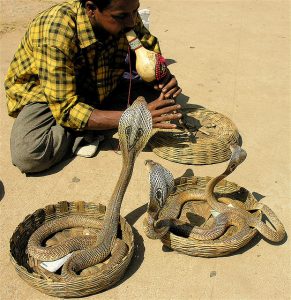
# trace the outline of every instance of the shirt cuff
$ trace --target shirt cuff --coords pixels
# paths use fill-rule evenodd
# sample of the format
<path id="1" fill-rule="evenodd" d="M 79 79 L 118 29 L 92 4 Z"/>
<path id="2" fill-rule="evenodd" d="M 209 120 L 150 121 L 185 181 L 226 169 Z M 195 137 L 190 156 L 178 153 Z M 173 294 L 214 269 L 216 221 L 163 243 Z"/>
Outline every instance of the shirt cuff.
<path id="1" fill-rule="evenodd" d="M 87 104 L 83 103 L 78 103 L 75 105 L 70 110 L 69 117 L 67 126 L 73 129 L 78 130 L 84 130 L 87 124 L 91 114 L 94 109 L 93 107 Z"/>

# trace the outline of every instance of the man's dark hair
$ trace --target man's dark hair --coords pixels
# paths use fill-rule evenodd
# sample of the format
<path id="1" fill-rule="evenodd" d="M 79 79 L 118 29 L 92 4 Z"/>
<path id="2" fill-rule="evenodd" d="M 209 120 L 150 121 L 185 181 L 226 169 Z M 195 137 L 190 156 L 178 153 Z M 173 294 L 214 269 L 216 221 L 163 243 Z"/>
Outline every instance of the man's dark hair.
<path id="1" fill-rule="evenodd" d="M 100 12 L 101 12 L 111 4 L 112 0 L 90 0 L 93 2 Z M 80 0 L 82 6 L 85 7 L 85 5 L 88 0 Z"/>

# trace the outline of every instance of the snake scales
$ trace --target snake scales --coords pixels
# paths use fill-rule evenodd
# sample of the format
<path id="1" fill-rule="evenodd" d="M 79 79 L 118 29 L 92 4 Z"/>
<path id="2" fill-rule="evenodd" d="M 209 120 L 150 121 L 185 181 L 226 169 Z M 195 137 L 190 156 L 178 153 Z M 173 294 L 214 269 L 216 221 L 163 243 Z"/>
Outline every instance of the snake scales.
<path id="1" fill-rule="evenodd" d="M 147 215 L 144 221 L 144 227 L 146 234 L 149 238 L 157 239 L 161 238 L 169 231 L 171 227 L 194 239 L 208 241 L 212 243 L 219 242 L 216 239 L 222 235 L 230 225 L 234 225 L 238 229 L 236 233 L 223 241 L 226 243 L 232 243 L 248 235 L 251 228 L 255 228 L 266 238 L 274 242 L 280 242 L 285 236 L 285 230 L 283 225 L 270 208 L 263 204 L 258 203 L 250 209 L 253 210 L 261 210 L 268 218 L 274 227 L 274 230 L 258 218 L 253 215 L 230 200 L 225 198 L 221 199 L 224 203 L 218 202 L 214 192 L 215 186 L 233 172 L 239 164 L 243 162 L 246 157 L 246 152 L 237 145 L 233 145 L 232 155 L 225 171 L 208 182 L 204 192 L 190 191 L 185 191 L 179 194 L 172 203 L 168 203 L 167 199 L 174 186 L 174 179 L 171 173 L 160 165 L 152 161 L 145 161 L 149 167 L 150 175 L 150 199 L 147 211 Z M 182 226 L 181 222 L 177 218 L 183 204 L 188 201 L 206 201 L 212 209 L 220 213 L 215 219 L 213 227 L 209 229 L 200 228 L 198 227 Z M 231 204 L 232 206 L 226 205 Z"/>
<path id="2" fill-rule="evenodd" d="M 118 130 L 121 151 L 123 160 L 121 173 L 107 207 L 103 222 L 97 221 L 80 215 L 68 216 L 55 220 L 46 223 L 37 229 L 30 237 L 27 248 L 30 256 L 39 261 L 53 261 L 62 257 L 74 251 L 70 258 L 66 261 L 62 268 L 62 275 L 59 280 L 74 280 L 79 276 L 78 272 L 101 262 L 111 254 L 110 261 L 105 267 L 100 269 L 104 272 L 113 264 L 119 262 L 126 253 L 127 249 L 127 245 L 121 240 L 117 238 L 117 231 L 119 222 L 120 210 L 123 198 L 131 177 L 135 161 L 138 155 L 144 147 L 150 137 L 152 129 L 152 118 L 145 101 L 143 97 L 138 97 L 134 102 L 122 115 L 119 123 Z M 84 227 L 99 228 L 98 237 L 90 236 L 84 236 L 69 239 L 62 244 L 44 248 L 41 244 L 47 237 L 61 230 L 68 228 L 79 227 Z"/>

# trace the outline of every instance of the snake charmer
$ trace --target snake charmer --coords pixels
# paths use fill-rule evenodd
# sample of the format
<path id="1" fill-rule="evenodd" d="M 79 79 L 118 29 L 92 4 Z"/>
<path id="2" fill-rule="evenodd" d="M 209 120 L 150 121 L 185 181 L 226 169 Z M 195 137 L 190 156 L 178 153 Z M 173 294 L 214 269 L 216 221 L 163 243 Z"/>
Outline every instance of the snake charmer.
<path id="1" fill-rule="evenodd" d="M 145 27 L 138 12 L 140 4 L 138 0 L 69 0 L 48 9 L 41 13 L 30 23 L 9 67 L 5 82 L 7 100 L 8 114 L 15 118 L 10 138 L 12 163 L 25 173 L 33 173 L 46 170 L 59 162 L 69 155 L 75 154 L 90 157 L 96 153 L 82 154 L 82 146 L 91 143 L 96 146 L 103 135 L 117 128 L 120 117 L 129 102 L 139 96 L 145 96 L 153 121 L 153 128 L 174 128 L 174 124 L 164 122 L 182 118 L 177 111 L 181 106 L 176 104 L 174 99 L 182 92 L 176 79 L 167 68 L 166 75 L 158 81 L 147 83 L 139 79 L 129 80 L 124 78 L 124 73 L 130 69 L 130 79 L 134 76 L 133 63 L 134 55 L 125 36 L 126 32 L 133 30 L 145 48 L 160 54 L 159 42 Z"/>

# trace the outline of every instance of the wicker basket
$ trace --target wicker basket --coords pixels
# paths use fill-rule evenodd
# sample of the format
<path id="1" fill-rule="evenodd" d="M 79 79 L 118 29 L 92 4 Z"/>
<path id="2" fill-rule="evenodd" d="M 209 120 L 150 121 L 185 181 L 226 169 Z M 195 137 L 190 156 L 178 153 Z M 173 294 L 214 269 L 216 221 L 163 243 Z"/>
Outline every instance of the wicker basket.
<path id="1" fill-rule="evenodd" d="M 159 129 L 156 133 L 150 140 L 149 145 L 154 153 L 161 157 L 171 161 L 186 164 L 202 165 L 209 164 L 213 164 L 226 161 L 230 158 L 231 153 L 229 145 L 233 143 L 239 143 L 239 134 L 235 125 L 226 117 L 220 113 L 214 112 L 198 106 L 192 106 L 181 110 L 187 125 L 192 133 L 193 134 L 189 137 L 184 129 Z"/>
<path id="2" fill-rule="evenodd" d="M 10 241 L 10 254 L 12 262 L 19 276 L 30 285 L 42 292 L 51 296 L 67 298 L 87 296 L 99 292 L 112 286 L 120 280 L 129 264 L 133 255 L 134 247 L 134 240 L 131 226 L 126 222 L 124 218 L 120 217 L 120 238 L 127 244 L 129 251 L 120 264 L 113 267 L 109 273 L 93 276 L 84 277 L 70 282 L 58 282 L 48 279 L 43 278 L 40 274 L 35 273 L 29 264 L 29 259 L 26 251 L 28 240 L 32 233 L 43 224 L 49 221 L 71 214 L 81 214 L 101 220 L 104 218 L 106 207 L 100 204 L 88 203 L 80 201 L 78 202 L 60 202 L 55 205 L 50 205 L 36 211 L 32 214 L 27 216 L 22 223 L 18 225 Z"/>
<path id="3" fill-rule="evenodd" d="M 228 255 L 246 245 L 257 233 L 256 229 L 251 228 L 248 234 L 243 239 L 225 243 L 225 238 L 230 237 L 237 232 L 236 231 L 235 227 L 231 226 L 219 239 L 207 241 L 202 241 L 180 236 L 171 231 L 166 235 L 162 239 L 163 244 L 172 249 L 185 254 L 193 256 L 208 257 L 215 257 Z M 211 208 L 205 201 L 188 201 L 183 207 L 179 219 L 193 226 L 200 226 L 204 228 L 210 227 L 213 223 L 214 219 L 210 212 Z M 250 192 L 234 183 L 224 180 L 216 186 L 214 191 L 217 198 L 226 197 L 238 202 L 244 209 L 251 209 L 257 201 Z M 204 190 L 207 182 L 212 178 L 210 177 L 182 177 L 175 180 L 176 192 L 170 195 L 167 201 L 171 201 L 175 197 L 183 191 L 191 189 L 194 190 Z M 257 217 L 262 218 L 262 213 L 258 211 L 254 213 Z"/>

